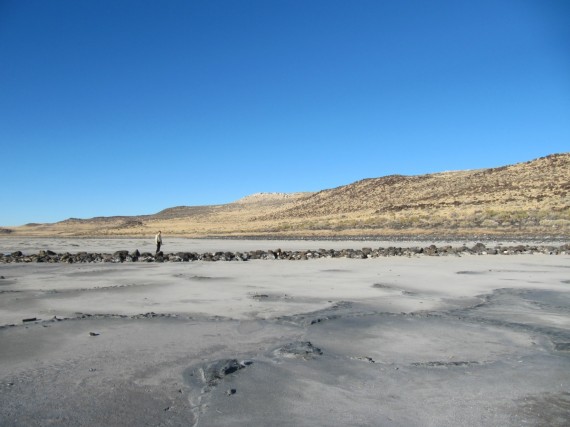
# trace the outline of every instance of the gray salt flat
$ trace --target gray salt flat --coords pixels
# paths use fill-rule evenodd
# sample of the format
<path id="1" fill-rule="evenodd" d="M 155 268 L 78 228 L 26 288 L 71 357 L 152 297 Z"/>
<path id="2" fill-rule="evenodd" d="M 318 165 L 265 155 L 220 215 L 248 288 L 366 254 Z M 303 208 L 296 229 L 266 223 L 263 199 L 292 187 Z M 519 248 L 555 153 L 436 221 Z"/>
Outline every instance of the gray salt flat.
<path id="1" fill-rule="evenodd" d="M 0 426 L 116 426 L 133 425 L 216 426 L 570 426 L 570 255 L 533 255 L 343 259 L 283 261 L 93 264 L 0 264 L 0 372 Z M 0 239 L 1 251 L 103 251 L 144 249 L 140 241 L 112 240 L 73 240 L 28 239 L 26 249 L 7 239 Z M 312 249 L 306 242 L 247 241 L 188 241 L 180 239 L 178 250 Z M 357 248 L 371 245 L 365 242 L 319 242 L 318 247 Z"/>

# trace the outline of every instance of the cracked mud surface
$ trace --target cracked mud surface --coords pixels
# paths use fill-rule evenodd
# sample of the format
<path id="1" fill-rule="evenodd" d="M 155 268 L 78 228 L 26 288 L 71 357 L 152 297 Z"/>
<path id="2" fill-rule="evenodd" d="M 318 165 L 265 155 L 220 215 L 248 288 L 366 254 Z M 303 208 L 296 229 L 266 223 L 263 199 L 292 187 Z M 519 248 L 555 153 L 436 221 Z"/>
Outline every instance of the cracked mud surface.
<path id="1" fill-rule="evenodd" d="M 570 424 L 570 317 L 569 256 L 522 255 L 508 258 L 483 257 L 355 260 L 324 259 L 301 262 L 198 263 L 182 265 L 6 265 L 1 267 L 0 326 L 0 426 L 121 426 L 125 425 L 158 426 L 458 426 L 566 426 Z"/>

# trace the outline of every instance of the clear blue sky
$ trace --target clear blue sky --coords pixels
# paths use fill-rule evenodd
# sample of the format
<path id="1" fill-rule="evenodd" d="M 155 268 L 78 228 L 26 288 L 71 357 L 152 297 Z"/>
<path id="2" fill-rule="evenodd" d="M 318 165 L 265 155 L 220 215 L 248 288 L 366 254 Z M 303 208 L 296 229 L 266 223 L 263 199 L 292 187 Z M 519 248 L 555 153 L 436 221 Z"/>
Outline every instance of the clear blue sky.
<path id="1" fill-rule="evenodd" d="M 32 222 L 53 222 L 73 217 L 150 214 L 172 206 L 228 203 L 251 193 L 313 191 L 344 185 L 360 179 L 395 174 L 412 175 L 450 170 L 492 167 L 529 160 L 553 153 L 570 151 L 570 2 L 565 0 L 431 0 L 353 0 L 197 0 L 193 1 L 49 0 L 0 0 L 0 130 L 1 158 L 0 225 L 17 225 Z"/>

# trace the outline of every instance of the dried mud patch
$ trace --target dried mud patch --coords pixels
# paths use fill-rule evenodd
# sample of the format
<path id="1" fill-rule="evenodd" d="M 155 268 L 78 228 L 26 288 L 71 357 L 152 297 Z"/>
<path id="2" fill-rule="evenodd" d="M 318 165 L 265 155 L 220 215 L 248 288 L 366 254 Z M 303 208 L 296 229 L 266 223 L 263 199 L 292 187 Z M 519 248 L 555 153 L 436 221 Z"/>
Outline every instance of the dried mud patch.
<path id="1" fill-rule="evenodd" d="M 488 272 L 480 271 L 459 271 L 455 273 L 459 275 L 479 275 L 487 273 Z"/>
<path id="2" fill-rule="evenodd" d="M 273 302 L 290 301 L 294 298 L 286 294 L 282 294 L 260 293 L 256 292 L 248 295 L 249 298 L 259 302 Z"/>
<path id="3" fill-rule="evenodd" d="M 373 288 L 378 289 L 394 289 L 394 286 L 392 285 L 387 284 L 383 283 L 376 283 L 372 285 Z"/>
<path id="4" fill-rule="evenodd" d="M 274 353 L 277 357 L 296 358 L 306 360 L 310 360 L 322 355 L 323 353 L 321 349 L 314 346 L 311 342 L 307 341 L 297 341 L 285 345 L 275 350 Z"/>
<path id="5" fill-rule="evenodd" d="M 196 275 L 178 274 L 174 274 L 173 277 L 190 280 L 191 281 L 207 282 L 212 281 L 226 281 L 231 280 L 234 278 L 228 277 L 224 277 L 206 276 Z"/>

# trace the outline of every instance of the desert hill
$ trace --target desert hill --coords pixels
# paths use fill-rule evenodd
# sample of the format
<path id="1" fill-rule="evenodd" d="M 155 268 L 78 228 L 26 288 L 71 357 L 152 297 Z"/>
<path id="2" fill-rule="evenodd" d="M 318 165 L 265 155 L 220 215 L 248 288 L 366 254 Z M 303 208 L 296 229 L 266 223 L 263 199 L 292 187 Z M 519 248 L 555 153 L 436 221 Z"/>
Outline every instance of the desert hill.
<path id="1" fill-rule="evenodd" d="M 70 219 L 52 224 L 32 224 L 3 230 L 5 234 L 45 236 L 149 236 L 160 228 L 164 234 L 194 237 L 219 236 L 365 236 L 418 235 L 425 234 L 451 236 L 489 234 L 511 236 L 570 236 L 570 153 L 555 154 L 530 161 L 496 168 L 438 173 L 414 176 L 395 175 L 365 179 L 343 186 L 314 193 L 258 193 L 228 204 L 208 206 L 183 206 L 166 209 L 153 215 L 106 217 L 87 219 Z"/>

